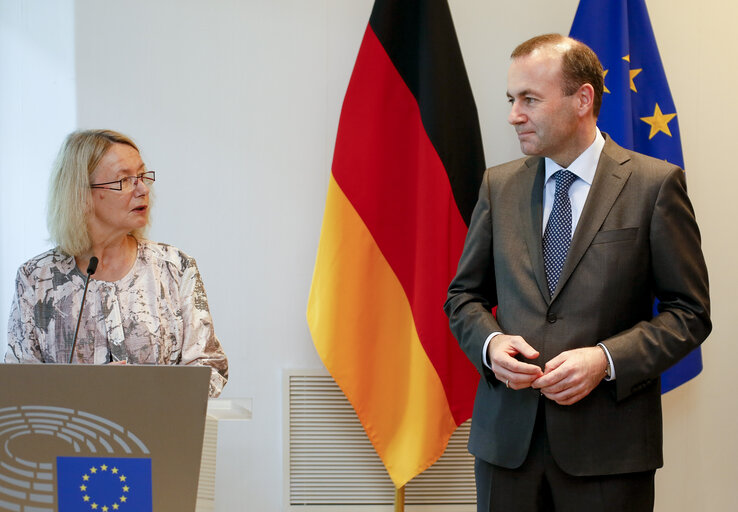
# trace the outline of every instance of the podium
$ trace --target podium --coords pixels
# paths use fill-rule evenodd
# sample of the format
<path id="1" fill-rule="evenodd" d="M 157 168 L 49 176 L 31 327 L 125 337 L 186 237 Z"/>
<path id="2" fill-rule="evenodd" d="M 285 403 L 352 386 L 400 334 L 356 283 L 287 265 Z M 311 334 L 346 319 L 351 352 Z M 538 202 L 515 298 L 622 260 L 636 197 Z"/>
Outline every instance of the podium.
<path id="1" fill-rule="evenodd" d="M 0 511 L 39 512 L 95 511 L 102 512 L 184 511 L 195 512 L 210 376 L 210 367 L 176 366 L 9 364 L 0 366 Z"/>

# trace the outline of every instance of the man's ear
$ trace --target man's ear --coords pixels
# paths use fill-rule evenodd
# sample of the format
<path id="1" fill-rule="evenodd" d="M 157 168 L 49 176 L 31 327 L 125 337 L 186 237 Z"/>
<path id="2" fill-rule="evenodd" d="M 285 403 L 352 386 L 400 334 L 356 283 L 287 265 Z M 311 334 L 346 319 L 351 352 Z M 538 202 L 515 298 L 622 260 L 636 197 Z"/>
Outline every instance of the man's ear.
<path id="1" fill-rule="evenodd" d="M 581 117 L 589 114 L 593 111 L 594 105 L 594 89 L 592 85 L 587 82 L 580 87 L 576 93 L 578 113 Z"/>

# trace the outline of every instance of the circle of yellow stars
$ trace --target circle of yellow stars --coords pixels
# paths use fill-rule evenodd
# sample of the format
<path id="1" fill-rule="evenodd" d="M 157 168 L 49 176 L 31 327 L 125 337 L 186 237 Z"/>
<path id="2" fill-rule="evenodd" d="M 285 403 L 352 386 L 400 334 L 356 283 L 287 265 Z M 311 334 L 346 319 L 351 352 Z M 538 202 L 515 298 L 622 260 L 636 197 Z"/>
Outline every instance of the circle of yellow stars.
<path id="1" fill-rule="evenodd" d="M 98 467 L 94 466 L 89 469 L 89 474 L 85 473 L 82 477 L 83 482 L 80 486 L 80 490 L 83 494 L 82 499 L 84 503 L 90 505 L 90 509 L 102 512 L 108 512 L 118 510 L 128 499 L 126 494 L 129 493 L 130 489 L 126 482 L 127 478 L 126 475 L 122 474 L 117 467 L 110 468 L 105 463 Z M 122 494 L 116 501 L 111 504 L 99 504 L 87 493 L 88 489 L 87 483 L 91 480 L 91 475 L 97 475 L 98 471 L 107 473 L 108 471 L 120 481 Z"/>
<path id="2" fill-rule="evenodd" d="M 676 117 L 677 113 L 664 114 L 659 105 L 655 103 L 654 112 L 652 116 L 641 117 L 640 120 L 650 125 L 649 140 L 653 138 L 657 133 L 662 132 L 671 137 L 672 135 L 668 124 L 672 119 Z M 637 93 L 638 91 L 634 79 L 644 70 L 642 68 L 638 69 L 629 69 L 630 86 L 630 90 Z M 630 64 L 630 54 L 621 58 Z M 605 78 L 609 70 L 603 70 L 603 78 Z M 609 94 L 610 91 L 605 85 L 604 92 Z"/>

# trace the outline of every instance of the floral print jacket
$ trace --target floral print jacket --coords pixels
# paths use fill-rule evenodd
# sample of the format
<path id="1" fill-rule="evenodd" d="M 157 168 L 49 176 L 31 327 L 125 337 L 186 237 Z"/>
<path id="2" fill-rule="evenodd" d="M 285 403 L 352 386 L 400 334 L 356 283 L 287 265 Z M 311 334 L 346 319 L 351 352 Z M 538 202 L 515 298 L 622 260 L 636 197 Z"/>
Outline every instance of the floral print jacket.
<path id="1" fill-rule="evenodd" d="M 228 378 L 228 362 L 214 331 L 205 291 L 195 260 L 173 246 L 139 239 L 137 259 L 128 274 L 115 283 L 90 279 L 73 362 L 103 364 L 112 361 L 125 361 L 132 364 L 151 364 L 166 365 L 185 364 L 211 366 L 210 397 L 219 395 Z M 85 274 L 77 268 L 74 258 L 53 248 L 27 262 L 18 270 L 8 329 L 8 346 L 5 363 L 68 363 L 84 287 Z"/>

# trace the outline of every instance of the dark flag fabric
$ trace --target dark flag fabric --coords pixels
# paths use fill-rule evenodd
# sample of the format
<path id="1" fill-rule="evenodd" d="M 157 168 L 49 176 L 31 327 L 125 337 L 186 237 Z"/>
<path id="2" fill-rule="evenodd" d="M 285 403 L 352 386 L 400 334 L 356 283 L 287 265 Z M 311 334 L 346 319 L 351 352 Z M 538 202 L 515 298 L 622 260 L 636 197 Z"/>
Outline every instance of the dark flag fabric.
<path id="1" fill-rule="evenodd" d="M 84 510 L 103 512 L 125 511 L 152 512 L 152 484 L 151 459 L 147 458 L 79 457 L 57 457 L 57 483 L 59 512 L 76 512 Z"/>
<path id="2" fill-rule="evenodd" d="M 670 162 L 684 169 L 677 112 L 669 88 L 644 0 L 581 0 L 569 36 L 585 43 L 595 51 L 603 64 L 605 84 L 605 92 L 598 122 L 599 128 L 624 147 Z M 681 361 L 662 375 L 662 394 L 698 375 L 702 369 L 701 351 L 697 348 Z"/>
<path id="3" fill-rule="evenodd" d="M 456 427 L 471 416 L 478 375 L 452 335 L 442 308 L 448 284 L 454 276 L 485 166 L 477 114 L 447 0 L 376 0 L 343 102 L 307 314 L 308 325 L 318 354 L 352 405 L 395 486 L 399 488 L 439 459 Z"/>

